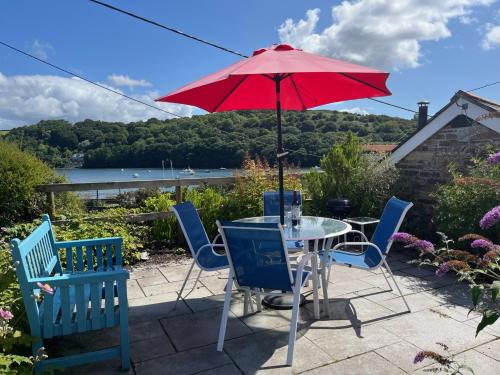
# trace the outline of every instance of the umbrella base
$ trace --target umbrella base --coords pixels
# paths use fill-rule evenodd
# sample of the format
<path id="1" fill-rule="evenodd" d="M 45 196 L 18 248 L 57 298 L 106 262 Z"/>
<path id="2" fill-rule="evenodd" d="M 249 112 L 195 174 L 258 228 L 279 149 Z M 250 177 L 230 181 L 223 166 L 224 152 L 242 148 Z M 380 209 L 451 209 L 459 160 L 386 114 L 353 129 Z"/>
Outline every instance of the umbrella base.
<path id="1" fill-rule="evenodd" d="M 272 296 L 270 295 L 263 298 L 262 303 L 266 307 L 277 310 L 291 310 L 293 307 L 293 295 L 284 295 Z M 299 306 L 303 306 L 306 302 L 305 296 L 301 294 L 300 299 Z"/>

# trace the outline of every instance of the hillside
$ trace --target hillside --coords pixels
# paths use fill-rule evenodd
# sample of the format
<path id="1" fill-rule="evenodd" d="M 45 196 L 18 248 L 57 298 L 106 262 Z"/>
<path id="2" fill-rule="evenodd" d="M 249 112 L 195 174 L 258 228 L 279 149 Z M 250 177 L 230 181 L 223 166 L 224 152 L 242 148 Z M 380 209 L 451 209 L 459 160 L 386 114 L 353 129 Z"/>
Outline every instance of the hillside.
<path id="1" fill-rule="evenodd" d="M 17 143 L 21 148 L 32 152 L 52 166 L 59 167 L 81 164 L 88 168 L 113 167 L 161 167 L 161 161 L 171 159 L 176 168 L 189 166 L 197 168 L 239 167 L 246 153 L 263 157 L 272 162 L 275 158 L 276 136 L 275 113 L 270 111 L 238 111 L 166 120 L 150 119 L 144 122 L 116 123 L 87 120 L 73 124 L 60 120 L 49 120 L 11 130 L 4 139 Z M 317 155 L 323 155 L 329 147 L 350 130 L 368 143 L 397 142 L 415 129 L 415 121 L 381 115 L 360 115 L 334 111 L 285 112 L 283 120 L 284 147 L 293 151 L 287 159 L 291 163 L 309 166 L 320 164 Z"/>

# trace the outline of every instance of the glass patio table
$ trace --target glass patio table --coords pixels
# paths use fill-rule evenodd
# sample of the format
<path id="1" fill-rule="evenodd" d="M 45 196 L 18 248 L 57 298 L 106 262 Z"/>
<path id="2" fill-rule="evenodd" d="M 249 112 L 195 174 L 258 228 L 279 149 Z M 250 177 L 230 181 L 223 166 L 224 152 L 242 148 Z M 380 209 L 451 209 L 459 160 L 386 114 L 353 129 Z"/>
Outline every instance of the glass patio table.
<path id="1" fill-rule="evenodd" d="M 285 225 L 283 228 L 286 240 L 297 241 L 304 241 L 304 254 L 312 251 L 317 255 L 319 248 L 319 241 L 325 240 L 342 235 L 348 232 L 352 229 L 350 224 L 339 220 L 329 218 L 309 216 L 302 216 L 298 226 L 292 226 L 289 218 L 285 218 Z M 313 256 L 311 259 L 313 291 L 314 315 L 316 319 L 320 319 L 319 299 L 318 290 L 319 286 L 317 256 Z M 245 218 L 236 221 L 242 222 L 263 223 L 279 223 L 279 216 L 261 216 L 259 217 Z M 327 304 L 329 301 L 323 301 Z"/>

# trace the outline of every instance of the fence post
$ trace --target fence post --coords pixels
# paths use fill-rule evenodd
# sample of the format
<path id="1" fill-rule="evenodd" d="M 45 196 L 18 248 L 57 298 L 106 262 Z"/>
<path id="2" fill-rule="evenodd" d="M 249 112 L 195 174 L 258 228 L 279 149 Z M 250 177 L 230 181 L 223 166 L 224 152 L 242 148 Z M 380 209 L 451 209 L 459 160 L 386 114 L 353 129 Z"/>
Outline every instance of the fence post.
<path id="1" fill-rule="evenodd" d="M 175 199 L 177 204 L 181 203 L 182 201 L 182 186 L 180 185 L 176 185 L 175 188 Z M 184 242 L 184 237 L 179 222 L 177 225 L 177 243 L 179 244 L 183 244 Z"/>
<path id="2" fill-rule="evenodd" d="M 54 192 L 47 192 L 47 202 L 49 217 L 53 220 L 54 220 L 56 215 L 55 198 Z"/>

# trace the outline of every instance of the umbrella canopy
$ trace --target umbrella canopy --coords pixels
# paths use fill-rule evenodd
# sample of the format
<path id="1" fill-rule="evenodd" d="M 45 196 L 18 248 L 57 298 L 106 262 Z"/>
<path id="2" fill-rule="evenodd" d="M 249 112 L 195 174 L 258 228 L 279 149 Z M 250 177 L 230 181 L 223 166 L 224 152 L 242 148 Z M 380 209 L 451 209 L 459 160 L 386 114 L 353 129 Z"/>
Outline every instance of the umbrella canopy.
<path id="1" fill-rule="evenodd" d="M 282 145 L 281 118 L 281 110 L 302 110 L 334 102 L 371 97 L 391 95 L 385 84 L 389 73 L 305 52 L 286 44 L 280 44 L 254 51 L 251 57 L 233 64 L 228 67 L 182 87 L 155 100 L 196 106 L 210 112 L 218 112 L 234 110 L 276 110 L 277 116 L 278 154 L 280 197 L 280 215 L 282 225 L 284 216 L 283 187 L 283 159 L 286 154 Z"/>

